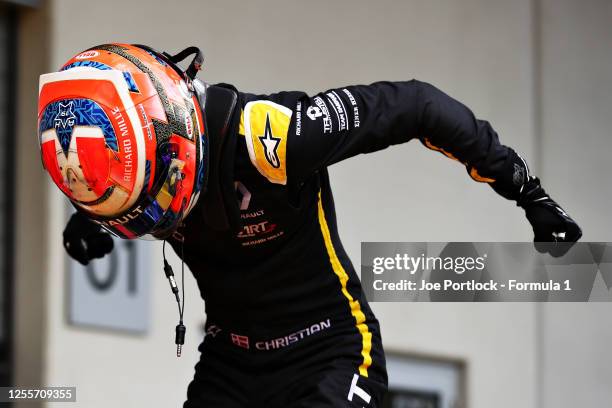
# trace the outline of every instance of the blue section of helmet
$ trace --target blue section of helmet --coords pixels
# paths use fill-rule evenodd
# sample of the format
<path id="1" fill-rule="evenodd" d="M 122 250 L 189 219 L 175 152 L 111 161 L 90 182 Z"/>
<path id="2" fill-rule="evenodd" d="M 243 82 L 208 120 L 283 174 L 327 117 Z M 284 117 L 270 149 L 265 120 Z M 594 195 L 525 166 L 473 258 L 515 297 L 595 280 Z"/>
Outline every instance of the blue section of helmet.
<path id="1" fill-rule="evenodd" d="M 77 67 L 89 67 L 101 70 L 109 70 L 113 69 L 109 66 L 100 62 L 88 60 L 83 61 L 77 61 L 67 65 L 60 70 L 62 71 Z M 139 92 L 138 88 L 130 72 L 123 71 L 123 75 L 125 80 L 131 92 Z"/>
<path id="2" fill-rule="evenodd" d="M 137 207 L 144 208 L 139 215 L 134 217 L 124 216 L 114 220 L 104 222 L 101 224 L 111 232 L 123 238 L 132 238 L 135 236 L 141 236 L 150 233 L 154 228 L 164 217 L 164 211 L 157 202 L 150 197 L 146 197 L 145 201 Z M 131 235 L 127 235 L 121 230 L 124 229 L 129 231 Z M 121 229 L 117 227 L 121 225 Z"/>
<path id="3" fill-rule="evenodd" d="M 77 67 L 89 67 L 102 70 L 109 70 L 113 69 L 109 66 L 103 63 L 95 61 L 87 60 L 83 60 L 85 61 L 77 61 L 67 65 L 62 68 L 61 71 L 62 71 Z"/>
<path id="4" fill-rule="evenodd" d="M 163 208 L 159 205 L 157 201 L 152 201 L 150 205 L 145 209 L 144 213 L 153 223 L 151 224 L 153 224 L 157 223 L 162 216 L 163 216 L 164 212 Z"/>
<path id="5" fill-rule="evenodd" d="M 154 227 L 154 231 L 150 232 L 153 234 L 164 234 L 171 231 L 175 230 L 179 223 L 182 212 L 177 213 L 169 209 L 164 215 L 158 224 Z"/>
<path id="6" fill-rule="evenodd" d="M 150 51 L 145 49 L 144 51 L 151 55 L 154 58 L 162 65 L 165 66 L 167 66 L 167 63 L 155 53 L 154 53 Z"/>
<path id="7" fill-rule="evenodd" d="M 136 236 L 140 236 L 165 230 L 175 226 L 179 218 L 179 214 L 175 213 L 170 209 L 164 210 L 157 201 L 149 196 L 143 205 L 144 209 L 140 215 L 131 219 L 126 217 L 122 220 L 121 227 L 126 229 Z M 126 237 L 118 228 L 105 224 L 112 232 L 121 236 Z"/>
<path id="8" fill-rule="evenodd" d="M 139 92 L 138 88 L 130 72 L 123 71 L 123 75 L 128 85 L 130 91 L 133 92 Z"/>
<path id="9" fill-rule="evenodd" d="M 75 126 L 97 126 L 102 130 L 107 146 L 113 150 L 118 152 L 118 143 L 116 135 L 111 122 L 101 106 L 97 103 L 89 99 L 66 99 L 53 102 L 46 106 L 41 118 L 39 128 L 39 136 L 45 131 L 51 129 L 55 129 L 58 138 L 65 155 L 67 155 L 71 140 L 73 131 Z"/>
<path id="10" fill-rule="evenodd" d="M 151 172 L 151 162 L 150 160 L 146 160 L 145 163 L 145 175 L 144 179 L 143 184 L 145 186 L 145 190 L 148 185 L 150 180 Z"/>

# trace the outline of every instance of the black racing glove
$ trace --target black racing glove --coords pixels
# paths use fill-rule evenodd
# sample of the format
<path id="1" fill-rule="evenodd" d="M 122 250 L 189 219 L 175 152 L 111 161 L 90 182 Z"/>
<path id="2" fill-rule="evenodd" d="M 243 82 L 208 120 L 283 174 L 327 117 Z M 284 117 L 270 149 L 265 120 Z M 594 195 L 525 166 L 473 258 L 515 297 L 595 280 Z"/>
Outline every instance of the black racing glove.
<path id="1" fill-rule="evenodd" d="M 534 233 L 534 241 L 536 249 L 542 253 L 547 253 L 556 257 L 563 256 L 582 235 L 582 231 L 575 221 L 552 199 L 548 195 L 541 186 L 539 179 L 535 177 L 531 177 L 521 188 L 520 194 L 516 204 L 524 209 L 528 220 L 532 226 Z"/>
<path id="2" fill-rule="evenodd" d="M 101 258 L 112 251 L 113 247 L 113 240 L 109 233 L 103 232 L 101 227 L 97 224 L 91 221 L 83 214 L 76 212 L 71 217 L 63 233 L 63 241 L 65 249 L 71 257 L 83 265 L 87 265 L 89 261 L 95 258 Z"/>

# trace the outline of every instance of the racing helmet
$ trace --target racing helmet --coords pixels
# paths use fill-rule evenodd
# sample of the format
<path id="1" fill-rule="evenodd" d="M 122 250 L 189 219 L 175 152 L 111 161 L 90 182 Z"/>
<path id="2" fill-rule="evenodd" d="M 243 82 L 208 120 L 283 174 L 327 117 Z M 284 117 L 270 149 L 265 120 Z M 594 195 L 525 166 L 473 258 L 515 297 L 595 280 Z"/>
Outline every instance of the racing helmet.
<path id="1" fill-rule="evenodd" d="M 38 112 L 38 134 L 43 166 L 53 181 L 78 210 L 116 236 L 129 239 L 145 236 L 162 239 L 172 235 L 195 204 L 205 185 L 208 157 L 208 142 L 203 108 L 205 85 L 194 78 L 204 59 L 199 49 L 191 47 L 174 56 L 140 45 L 106 44 L 91 48 L 74 56 L 57 71 L 40 76 Z M 192 54 L 196 54 L 185 73 L 175 64 Z"/>

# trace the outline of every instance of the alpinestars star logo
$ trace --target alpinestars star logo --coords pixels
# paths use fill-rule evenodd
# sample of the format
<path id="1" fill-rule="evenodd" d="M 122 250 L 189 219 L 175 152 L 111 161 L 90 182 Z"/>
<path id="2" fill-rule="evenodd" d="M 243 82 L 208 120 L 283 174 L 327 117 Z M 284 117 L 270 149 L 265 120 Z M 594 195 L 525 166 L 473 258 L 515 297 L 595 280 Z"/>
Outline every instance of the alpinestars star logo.
<path id="1" fill-rule="evenodd" d="M 76 117 L 73 112 L 74 104 L 71 100 L 68 104 L 59 103 L 59 111 L 54 119 L 54 128 L 60 128 L 64 129 L 68 126 L 74 126 Z"/>
<path id="2" fill-rule="evenodd" d="M 277 153 L 277 149 L 281 140 L 281 139 L 273 136 L 270 123 L 269 114 L 266 114 L 266 122 L 265 126 L 264 135 L 258 137 L 263 146 L 266 159 L 274 168 L 280 168 L 280 161 Z"/>

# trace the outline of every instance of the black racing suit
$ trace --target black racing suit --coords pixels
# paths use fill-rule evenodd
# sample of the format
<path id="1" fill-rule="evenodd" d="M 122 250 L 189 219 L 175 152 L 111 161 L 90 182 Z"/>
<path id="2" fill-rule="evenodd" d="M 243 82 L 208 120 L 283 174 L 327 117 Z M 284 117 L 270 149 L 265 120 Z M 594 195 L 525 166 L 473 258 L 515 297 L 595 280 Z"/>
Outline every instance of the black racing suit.
<path id="1" fill-rule="evenodd" d="M 327 167 L 357 154 L 373 152 L 414 139 L 463 163 L 473 179 L 489 184 L 506 198 L 515 198 L 529 171 L 523 160 L 511 149 L 500 144 L 497 135 L 487 122 L 476 119 L 470 110 L 431 85 L 413 80 L 408 82 L 381 82 L 366 86 L 350 86 L 310 96 L 302 92 L 283 92 L 270 95 L 239 94 L 228 137 L 236 138 L 225 176 L 235 189 L 235 209 L 241 222 L 238 228 L 221 231 L 209 228 L 201 207 L 206 207 L 206 198 L 189 215 L 182 230 L 184 249 L 178 239 L 169 240 L 178 253 L 184 250 L 184 259 L 197 280 L 207 311 L 206 336 L 200 348 L 202 354 L 184 407 L 380 407 L 387 381 L 380 329 L 363 293 L 358 276 L 340 241 Z"/>

